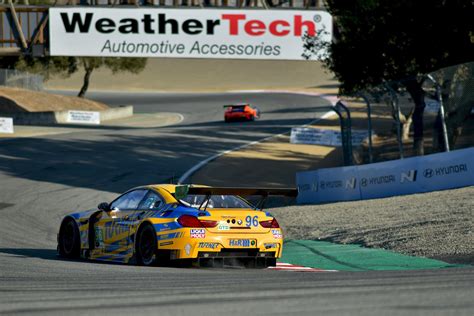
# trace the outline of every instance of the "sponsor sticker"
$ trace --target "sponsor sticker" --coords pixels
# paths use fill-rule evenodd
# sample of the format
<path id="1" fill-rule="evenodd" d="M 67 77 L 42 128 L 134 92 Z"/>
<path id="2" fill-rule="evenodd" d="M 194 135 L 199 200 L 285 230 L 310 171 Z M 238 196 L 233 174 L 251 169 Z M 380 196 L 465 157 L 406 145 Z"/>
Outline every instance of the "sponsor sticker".
<path id="1" fill-rule="evenodd" d="M 440 167 L 432 169 L 433 168 L 428 168 L 423 171 L 423 174 L 425 178 L 430 178 L 440 176 L 446 176 L 450 174 L 456 174 L 461 173 L 468 172 L 467 164 L 459 164 L 457 165 L 453 165 Z"/>
<path id="2" fill-rule="evenodd" d="M 218 226 L 218 230 L 230 230 L 230 226 L 226 223 L 225 222 L 221 222 Z"/>
<path id="3" fill-rule="evenodd" d="M 205 229 L 191 229 L 190 232 L 190 237 L 193 238 L 205 238 L 206 236 Z"/>
<path id="4" fill-rule="evenodd" d="M 199 248 L 204 248 L 215 249 L 217 248 L 219 244 L 217 243 L 204 242 L 200 242 L 198 245 Z"/>
<path id="5" fill-rule="evenodd" d="M 245 239 L 231 239 L 229 242 L 229 246 L 234 247 L 246 247 L 255 246 L 256 244 L 255 240 Z"/>
<path id="6" fill-rule="evenodd" d="M 385 185 L 396 182 L 396 178 L 395 175 L 381 175 L 383 176 L 379 176 L 368 178 L 362 178 L 361 181 L 361 186 L 364 187 L 371 185 Z M 403 179 L 405 181 L 412 179 L 413 175 L 414 174 L 409 174 L 411 175 L 405 175 Z"/>
<path id="7" fill-rule="evenodd" d="M 281 239 L 282 237 L 281 231 L 277 229 L 272 229 L 271 231 L 273 235 L 273 237 L 277 239 Z"/>
<path id="8" fill-rule="evenodd" d="M 95 229 L 95 243 L 96 247 L 102 247 L 103 245 L 103 232 L 101 228 L 96 226 Z"/>

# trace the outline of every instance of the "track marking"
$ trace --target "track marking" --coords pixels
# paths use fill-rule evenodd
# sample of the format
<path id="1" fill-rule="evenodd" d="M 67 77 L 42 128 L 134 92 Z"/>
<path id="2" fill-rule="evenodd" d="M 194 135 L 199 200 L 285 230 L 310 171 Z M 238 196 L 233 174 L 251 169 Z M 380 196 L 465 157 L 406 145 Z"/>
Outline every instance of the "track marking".
<path id="1" fill-rule="evenodd" d="M 280 271 L 304 272 L 337 272 L 337 270 L 327 270 L 316 268 L 308 267 L 286 263 L 281 263 L 279 261 L 275 267 L 269 267 L 268 269 Z"/>
<path id="2" fill-rule="evenodd" d="M 266 137 L 259 140 L 244 144 L 221 152 L 209 157 L 195 165 L 186 171 L 178 180 L 178 184 L 182 184 L 184 182 L 193 174 L 210 162 L 226 154 L 248 147 L 265 141 L 275 137 L 280 137 L 290 132 L 285 132 L 283 133 L 277 134 Z M 327 94 L 313 93 L 294 92 L 280 91 L 274 91 L 256 90 L 260 93 L 290 93 L 295 94 L 317 96 L 327 100 L 333 105 L 337 99 L 333 96 Z M 299 126 L 300 127 L 305 127 L 309 125 L 313 124 L 319 121 L 330 117 L 336 115 L 334 111 L 330 110 L 324 114 L 319 118 L 310 122 L 310 123 Z M 246 92 L 254 92 L 250 90 Z"/>

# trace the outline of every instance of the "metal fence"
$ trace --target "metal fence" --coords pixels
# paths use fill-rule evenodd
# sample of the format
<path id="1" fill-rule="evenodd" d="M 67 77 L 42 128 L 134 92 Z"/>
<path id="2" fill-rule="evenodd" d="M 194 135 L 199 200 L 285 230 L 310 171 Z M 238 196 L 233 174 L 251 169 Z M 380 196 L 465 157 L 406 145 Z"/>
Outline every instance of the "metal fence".
<path id="1" fill-rule="evenodd" d="M 324 0 L 12 0 L 12 3 L 16 5 L 84 5 L 115 6 L 124 5 L 147 6 L 153 5 L 156 6 L 171 6 L 175 7 L 184 6 L 215 7 L 256 7 L 279 8 L 324 8 Z M 9 0 L 0 0 L 0 5 L 5 5 L 9 4 Z"/>
<path id="2" fill-rule="evenodd" d="M 352 104 L 351 110 L 356 116 L 351 123 L 357 129 L 366 129 L 368 136 L 368 147 L 364 157 L 357 159 L 359 163 L 366 163 L 403 158 L 413 156 L 453 150 L 474 146 L 474 127 L 473 123 L 474 105 L 474 62 L 470 62 L 440 69 L 431 73 L 394 81 L 390 81 L 350 96 L 341 96 L 342 100 Z M 373 153 L 372 140 L 372 130 L 376 130 L 378 143 L 385 143 L 379 148 L 378 153 Z M 377 118 L 377 126 L 372 126 L 372 116 Z M 413 86 L 420 88 L 417 93 L 413 93 Z"/>
<path id="3" fill-rule="evenodd" d="M 30 90 L 41 91 L 43 90 L 43 84 L 44 78 L 40 75 L 36 75 L 28 73 L 15 70 L 5 69 L 0 69 L 0 85 L 10 87 L 14 87 L 26 89 Z"/>

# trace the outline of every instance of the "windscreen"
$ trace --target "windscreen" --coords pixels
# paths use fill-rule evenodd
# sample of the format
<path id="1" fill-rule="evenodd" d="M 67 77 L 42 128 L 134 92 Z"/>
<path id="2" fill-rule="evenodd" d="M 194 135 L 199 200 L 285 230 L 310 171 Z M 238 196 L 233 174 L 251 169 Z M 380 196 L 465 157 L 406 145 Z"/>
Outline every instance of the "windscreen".
<path id="1" fill-rule="evenodd" d="M 188 195 L 186 198 L 179 200 L 184 204 L 191 207 L 198 208 L 202 205 L 202 208 L 238 208 L 251 209 L 254 207 L 241 198 L 236 196 L 230 195 L 215 195 L 211 196 L 208 202 L 203 205 L 203 201 L 206 199 L 206 195 Z"/>
<path id="2" fill-rule="evenodd" d="M 236 107 L 232 107 L 232 110 L 230 111 L 235 112 L 244 112 L 245 106 L 238 106 Z"/>

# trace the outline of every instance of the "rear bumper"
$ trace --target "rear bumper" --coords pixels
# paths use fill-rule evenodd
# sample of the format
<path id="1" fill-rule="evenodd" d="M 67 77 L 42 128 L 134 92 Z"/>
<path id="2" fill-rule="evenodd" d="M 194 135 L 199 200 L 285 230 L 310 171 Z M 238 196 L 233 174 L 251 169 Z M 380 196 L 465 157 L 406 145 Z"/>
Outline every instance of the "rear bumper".
<path id="1" fill-rule="evenodd" d="M 202 267 L 215 267 L 238 266 L 242 266 L 248 268 L 263 268 L 276 265 L 276 252 L 261 252 L 256 249 L 222 249 L 221 252 L 208 252 L 204 251 L 198 253 L 197 264 Z"/>
<path id="2" fill-rule="evenodd" d="M 200 232 L 198 238 L 190 232 L 190 228 L 184 228 L 179 231 L 179 237 L 168 241 L 161 240 L 163 239 L 158 237 L 158 250 L 170 250 L 170 260 L 183 259 L 219 259 L 224 258 L 253 259 L 262 258 L 266 260 L 268 258 L 280 258 L 282 253 L 283 241 L 280 229 L 273 229 L 267 233 L 244 234 L 240 233 L 231 234 L 215 233 L 207 231 Z M 235 243 L 235 241 L 244 240 L 248 243 Z M 275 237 L 276 232 L 280 234 Z M 274 235 L 272 231 L 276 231 Z"/>
<path id="3" fill-rule="evenodd" d="M 225 121 L 247 121 L 252 119 L 252 115 L 241 115 L 237 116 L 225 116 Z"/>

